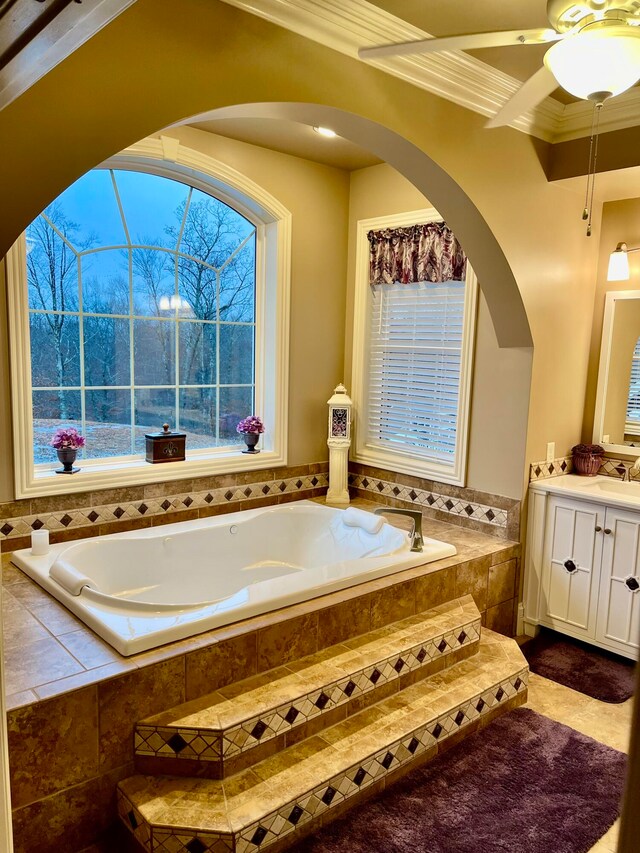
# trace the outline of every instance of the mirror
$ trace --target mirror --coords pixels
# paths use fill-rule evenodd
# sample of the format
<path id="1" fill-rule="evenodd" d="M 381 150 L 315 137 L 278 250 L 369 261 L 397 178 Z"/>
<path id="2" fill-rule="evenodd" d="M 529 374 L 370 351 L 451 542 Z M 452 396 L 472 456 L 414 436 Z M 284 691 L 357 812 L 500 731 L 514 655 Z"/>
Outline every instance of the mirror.
<path id="1" fill-rule="evenodd" d="M 608 451 L 640 456 L 640 291 L 618 291 L 607 293 L 603 326 L 593 438 L 594 443 L 600 444 Z"/>

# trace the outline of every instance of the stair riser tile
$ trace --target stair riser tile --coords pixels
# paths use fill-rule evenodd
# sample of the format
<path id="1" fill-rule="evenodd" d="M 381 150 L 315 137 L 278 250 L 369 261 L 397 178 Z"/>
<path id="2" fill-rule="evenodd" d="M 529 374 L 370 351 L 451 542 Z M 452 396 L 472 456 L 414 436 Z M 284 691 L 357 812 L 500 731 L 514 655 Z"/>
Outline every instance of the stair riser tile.
<path id="1" fill-rule="evenodd" d="M 118 788 L 117 791 L 117 805 L 118 815 L 124 825 L 132 834 L 144 850 L 151 852 L 151 830 L 148 824 L 129 800 Z"/>
<path id="2" fill-rule="evenodd" d="M 347 706 L 349 715 L 379 700 L 406 685 L 408 676 L 418 681 L 475 653 L 478 647 L 480 626 L 479 620 L 474 620 L 453 632 L 449 631 L 422 644 L 417 644 L 374 665 L 370 665 L 326 686 L 321 690 L 316 689 L 293 703 L 287 703 L 260 716 L 251 719 L 222 733 L 206 730 L 150 726 L 141 724 L 137 727 L 135 741 L 135 755 L 171 759 L 173 764 L 180 759 L 197 760 L 212 764 L 210 776 L 218 779 L 220 755 L 224 763 L 264 744 L 272 739 L 327 716 L 338 707 Z M 170 745 L 176 735 L 180 736 L 178 751 Z M 319 721 L 317 731 L 325 726 Z"/>
<path id="3" fill-rule="evenodd" d="M 425 725 L 418 726 L 413 733 L 393 742 L 387 748 L 372 755 L 300 798 L 237 833 L 236 838 L 236 853 L 251 853 L 255 851 L 270 850 L 273 844 L 295 829 L 289 818 L 296 806 L 303 811 L 297 823 L 317 819 L 341 804 L 347 804 L 357 795 L 370 786 L 384 779 L 393 772 L 410 767 L 428 752 L 441 749 L 450 738 L 460 739 L 478 728 L 483 714 L 489 714 L 493 708 L 506 710 L 522 694 L 526 695 L 527 672 L 523 670 L 517 676 L 521 682 L 518 692 L 512 687 L 516 677 L 502 682 L 486 694 L 493 693 L 495 703 L 491 706 L 486 700 L 482 710 L 478 712 L 475 707 L 481 696 L 477 695 Z M 276 832 L 272 829 L 274 817 L 277 813 L 281 819 L 282 831 Z M 495 694 L 501 690 L 501 700 L 495 699 Z"/>
<path id="4" fill-rule="evenodd" d="M 166 829 L 153 827 L 152 832 L 152 853 L 234 853 L 233 839 L 230 835 L 226 837 L 208 833 L 193 833 L 188 831 L 177 834 Z"/>

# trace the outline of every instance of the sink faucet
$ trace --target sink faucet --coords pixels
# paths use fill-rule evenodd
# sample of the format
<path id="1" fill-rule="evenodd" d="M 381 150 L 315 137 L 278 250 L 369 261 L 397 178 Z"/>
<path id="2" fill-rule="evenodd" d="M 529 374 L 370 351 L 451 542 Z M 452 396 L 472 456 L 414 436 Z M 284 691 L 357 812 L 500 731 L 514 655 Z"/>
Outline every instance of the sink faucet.
<path id="1" fill-rule="evenodd" d="M 424 541 L 422 531 L 422 513 L 419 511 L 398 509 L 384 506 L 386 507 L 379 507 L 374 510 L 374 514 L 379 515 L 390 514 L 394 514 L 408 517 L 413 520 L 414 525 L 411 534 L 411 543 L 412 541 L 411 551 L 416 552 L 423 552 Z"/>
<path id="2" fill-rule="evenodd" d="M 640 471 L 640 455 L 638 457 L 632 466 L 626 466 L 621 478 L 622 482 L 631 482 L 636 476 Z"/>

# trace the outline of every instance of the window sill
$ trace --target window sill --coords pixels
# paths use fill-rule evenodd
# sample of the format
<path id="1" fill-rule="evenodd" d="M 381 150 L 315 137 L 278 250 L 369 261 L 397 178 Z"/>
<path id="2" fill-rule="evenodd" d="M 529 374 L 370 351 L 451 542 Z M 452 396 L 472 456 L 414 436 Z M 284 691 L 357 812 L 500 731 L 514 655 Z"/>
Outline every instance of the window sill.
<path id="1" fill-rule="evenodd" d="M 32 476 L 16 494 L 16 498 L 26 498 L 93 491 L 98 489 L 123 487 L 248 471 L 257 471 L 287 465 L 286 455 L 272 450 L 263 450 L 258 454 L 247 454 L 234 450 L 212 456 L 193 456 L 181 462 L 150 464 L 142 459 L 117 463 L 101 462 L 92 462 L 83 467 L 81 460 L 77 464 L 81 470 L 72 475 L 56 475 L 54 468 L 33 472 Z"/>
<path id="2" fill-rule="evenodd" d="M 451 466 L 440 464 L 435 461 L 407 454 L 395 453 L 377 448 L 370 444 L 363 447 L 356 446 L 350 457 L 354 462 L 390 471 L 396 473 L 402 473 L 438 482 L 461 486 L 465 486 L 464 472 L 455 471 Z"/>

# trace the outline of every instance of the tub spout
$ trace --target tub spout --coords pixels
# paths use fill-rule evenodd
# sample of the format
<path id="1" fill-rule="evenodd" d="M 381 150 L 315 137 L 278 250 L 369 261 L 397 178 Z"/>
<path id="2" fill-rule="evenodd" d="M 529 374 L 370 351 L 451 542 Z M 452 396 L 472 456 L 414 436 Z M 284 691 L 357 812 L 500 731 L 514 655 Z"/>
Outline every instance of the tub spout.
<path id="1" fill-rule="evenodd" d="M 422 552 L 424 544 L 422 529 L 422 513 L 414 510 L 405 510 L 387 507 L 380 507 L 374 510 L 374 514 L 379 515 L 390 514 L 394 514 L 408 517 L 413 520 L 414 525 L 411 534 L 411 539 L 412 543 L 411 552 Z"/>

